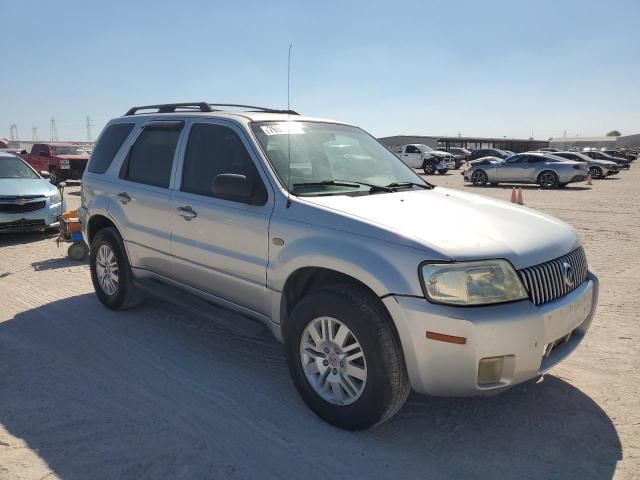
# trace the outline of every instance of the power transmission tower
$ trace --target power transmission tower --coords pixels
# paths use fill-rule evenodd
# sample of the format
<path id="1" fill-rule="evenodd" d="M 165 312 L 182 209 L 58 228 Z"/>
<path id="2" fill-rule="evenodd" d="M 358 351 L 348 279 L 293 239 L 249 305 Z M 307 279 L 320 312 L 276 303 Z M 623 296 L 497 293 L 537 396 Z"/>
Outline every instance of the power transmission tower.
<path id="1" fill-rule="evenodd" d="M 92 142 L 92 137 L 91 128 L 93 125 L 90 116 L 87 116 L 86 119 L 86 127 L 87 137 L 87 141 Z"/>
<path id="2" fill-rule="evenodd" d="M 13 141 L 19 141 L 18 129 L 17 124 L 11 124 L 10 127 L 10 140 Z"/>
<path id="3" fill-rule="evenodd" d="M 39 140 L 38 129 L 36 125 L 33 125 L 32 128 L 32 139 L 33 141 L 37 141 Z"/>
<path id="4" fill-rule="evenodd" d="M 50 128 L 51 132 L 50 139 L 52 141 L 58 141 L 58 135 L 55 118 L 51 116 L 50 123 L 51 121 Z"/>

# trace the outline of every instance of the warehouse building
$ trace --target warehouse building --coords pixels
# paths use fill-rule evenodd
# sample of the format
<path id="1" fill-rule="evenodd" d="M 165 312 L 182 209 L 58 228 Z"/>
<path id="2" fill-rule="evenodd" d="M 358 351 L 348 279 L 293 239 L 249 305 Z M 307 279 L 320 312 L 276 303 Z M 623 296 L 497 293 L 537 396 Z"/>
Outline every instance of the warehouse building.
<path id="1" fill-rule="evenodd" d="M 502 137 L 469 137 L 455 136 L 451 137 L 439 136 L 415 136 L 397 135 L 399 136 L 383 137 L 378 140 L 388 146 L 410 144 L 424 144 L 434 148 L 442 148 L 460 147 L 472 150 L 483 148 L 494 148 L 512 151 L 516 153 L 535 150 L 549 146 L 549 142 L 545 140 L 527 139 L 521 139 Z"/>

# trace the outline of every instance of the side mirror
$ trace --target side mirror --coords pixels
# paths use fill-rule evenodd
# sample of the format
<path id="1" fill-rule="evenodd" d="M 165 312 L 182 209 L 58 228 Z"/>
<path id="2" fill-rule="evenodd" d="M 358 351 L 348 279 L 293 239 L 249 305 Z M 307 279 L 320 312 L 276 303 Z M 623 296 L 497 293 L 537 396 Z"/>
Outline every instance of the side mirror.
<path id="1" fill-rule="evenodd" d="M 50 178 L 50 172 L 46 171 L 40 171 L 39 173 L 43 178 L 48 179 Z"/>
<path id="2" fill-rule="evenodd" d="M 42 150 L 40 151 L 39 152 L 39 156 L 50 156 L 49 152 L 45 151 L 46 150 Z"/>
<path id="3" fill-rule="evenodd" d="M 212 188 L 214 195 L 220 197 L 241 200 L 247 200 L 252 198 L 254 194 L 254 186 L 252 182 L 248 180 L 245 175 L 233 174 L 221 174 L 216 176 L 213 181 Z"/>

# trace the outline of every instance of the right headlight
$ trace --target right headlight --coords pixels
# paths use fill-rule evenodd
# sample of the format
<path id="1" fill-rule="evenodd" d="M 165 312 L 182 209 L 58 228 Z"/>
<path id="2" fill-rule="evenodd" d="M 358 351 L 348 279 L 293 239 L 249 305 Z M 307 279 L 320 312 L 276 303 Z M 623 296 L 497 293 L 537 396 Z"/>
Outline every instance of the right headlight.
<path id="1" fill-rule="evenodd" d="M 471 306 L 493 304 L 521 300 L 529 298 L 520 279 L 511 264 L 505 260 L 491 260 L 438 264 L 422 264 L 421 269 L 422 283 L 426 297 L 432 302 L 461 306 Z"/>

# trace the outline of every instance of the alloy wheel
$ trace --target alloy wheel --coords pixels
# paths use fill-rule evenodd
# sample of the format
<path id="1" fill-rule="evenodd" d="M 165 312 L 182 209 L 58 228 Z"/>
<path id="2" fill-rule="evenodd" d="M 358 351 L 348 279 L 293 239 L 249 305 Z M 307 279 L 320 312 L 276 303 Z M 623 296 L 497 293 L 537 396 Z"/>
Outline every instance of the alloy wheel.
<path id="1" fill-rule="evenodd" d="M 598 168 L 592 167 L 589 172 L 590 173 L 592 178 L 594 179 L 602 177 L 601 176 L 601 172 Z"/>
<path id="2" fill-rule="evenodd" d="M 478 170 L 480 171 L 474 171 L 472 174 L 471 179 L 473 184 L 476 185 L 484 185 L 487 181 L 487 176 L 485 172 Z"/>
<path id="3" fill-rule="evenodd" d="M 104 293 L 110 296 L 115 294 L 117 292 L 119 280 L 117 259 L 112 249 L 109 245 L 104 244 L 99 247 L 96 257 L 96 274 L 100 287 Z"/>
<path id="4" fill-rule="evenodd" d="M 333 317 L 318 317 L 311 321 L 306 327 L 301 337 L 300 346 L 300 359 L 307 380 L 315 392 L 327 402 L 342 406 L 351 404 L 359 398 L 365 387 L 367 379 L 367 366 L 363 348 L 351 330 L 343 323 Z"/>
<path id="5" fill-rule="evenodd" d="M 540 179 L 540 185 L 544 188 L 552 188 L 556 186 L 557 182 L 557 178 L 555 174 L 551 172 L 545 172 L 541 174 Z"/>

